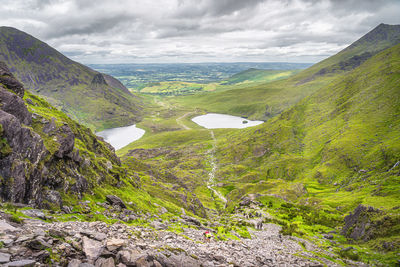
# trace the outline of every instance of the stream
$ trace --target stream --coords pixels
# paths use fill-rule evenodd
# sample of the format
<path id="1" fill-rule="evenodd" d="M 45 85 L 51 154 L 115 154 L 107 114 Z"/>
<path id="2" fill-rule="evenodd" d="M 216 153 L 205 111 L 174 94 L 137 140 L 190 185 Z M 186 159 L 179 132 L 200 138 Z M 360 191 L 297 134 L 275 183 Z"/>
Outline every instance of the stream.
<path id="1" fill-rule="evenodd" d="M 214 181 L 216 170 L 217 170 L 217 166 L 215 154 L 216 148 L 216 139 L 212 130 L 210 130 L 210 134 L 213 140 L 211 149 L 206 152 L 209 156 L 209 162 L 211 166 L 211 171 L 208 173 L 209 179 L 207 183 L 207 187 L 211 190 L 212 190 L 215 195 L 222 200 L 225 204 L 227 203 L 227 199 L 218 191 L 213 187 L 217 186 L 215 184 L 215 179 Z"/>

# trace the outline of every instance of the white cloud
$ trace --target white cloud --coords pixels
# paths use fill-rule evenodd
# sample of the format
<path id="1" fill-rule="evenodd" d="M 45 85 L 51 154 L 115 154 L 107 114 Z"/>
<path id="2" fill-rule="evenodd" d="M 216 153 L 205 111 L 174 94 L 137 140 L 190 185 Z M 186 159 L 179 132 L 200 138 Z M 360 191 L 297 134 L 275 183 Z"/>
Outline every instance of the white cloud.
<path id="1" fill-rule="evenodd" d="M 285 61 L 298 62 L 302 61 L 315 62 L 337 52 L 382 22 L 394 24 L 400 23 L 400 1 L 345 0 L 284 0 L 160 0 L 156 1 L 140 0 L 131 1 L 125 0 L 28 0 L 5 0 L 0 11 L 0 24 L 15 27 L 25 31 L 48 43 L 77 61 L 86 63 L 121 62 L 190 62 L 213 61 Z"/>

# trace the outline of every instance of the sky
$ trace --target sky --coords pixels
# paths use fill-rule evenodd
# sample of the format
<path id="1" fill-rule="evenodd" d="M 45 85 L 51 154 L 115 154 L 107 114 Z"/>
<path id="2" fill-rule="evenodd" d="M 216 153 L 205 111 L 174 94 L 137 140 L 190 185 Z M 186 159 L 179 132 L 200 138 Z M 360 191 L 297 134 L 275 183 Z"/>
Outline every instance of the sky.
<path id="1" fill-rule="evenodd" d="M 0 25 L 14 27 L 30 34 L 47 43 L 74 60 L 87 64 L 106 63 L 236 62 L 317 62 L 338 52 L 381 23 L 400 24 L 400 0 L 215 0 L 1 0 Z"/>

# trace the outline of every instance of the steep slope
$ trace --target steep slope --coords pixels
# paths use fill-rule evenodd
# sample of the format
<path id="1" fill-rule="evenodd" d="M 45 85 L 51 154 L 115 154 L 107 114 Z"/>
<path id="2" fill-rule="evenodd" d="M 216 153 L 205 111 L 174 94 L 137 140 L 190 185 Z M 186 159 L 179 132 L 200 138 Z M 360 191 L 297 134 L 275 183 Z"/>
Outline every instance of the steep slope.
<path id="1" fill-rule="evenodd" d="M 157 202 L 171 210 L 179 210 L 175 206 L 163 201 L 153 198 L 140 188 L 140 178 L 146 176 L 133 169 L 125 169 L 111 147 L 93 134 L 91 130 L 77 123 L 39 97 L 32 94 L 24 89 L 23 85 L 17 81 L 4 63 L 0 62 L 0 197 L 3 203 L 7 202 L 28 204 L 32 207 L 45 208 L 55 210 L 63 209 L 67 213 L 71 213 L 72 209 L 77 212 L 88 213 L 102 208 L 96 204 L 104 201 L 106 195 L 116 195 L 126 201 L 128 208 L 138 212 L 149 211 L 156 212 L 160 207 L 152 204 Z M 115 211 L 113 216 L 118 216 L 119 212 Z M 82 198 L 88 201 L 81 202 Z M 102 219 L 107 217 L 98 217 Z"/>
<path id="2" fill-rule="evenodd" d="M 392 25 L 380 24 L 357 41 L 337 54 L 330 57 L 287 79 L 263 84 L 219 92 L 207 93 L 177 98 L 176 103 L 185 107 L 194 107 L 206 110 L 206 111 L 224 113 L 248 117 L 251 119 L 267 120 L 275 116 L 307 96 L 310 95 L 320 88 L 327 85 L 333 80 L 357 67 L 371 57 L 381 51 L 400 43 L 400 25 Z"/>
<path id="3" fill-rule="evenodd" d="M 306 82 L 317 77 L 318 76 L 337 73 L 352 69 L 358 66 L 369 58 L 378 53 L 399 43 L 400 43 L 400 25 L 390 25 L 382 23 L 340 52 L 334 56 L 328 58 L 311 67 L 302 73 L 303 80 L 300 82 Z"/>
<path id="4" fill-rule="evenodd" d="M 281 194 L 284 198 L 292 199 L 316 197 L 317 201 L 350 209 L 361 203 L 391 208 L 399 202 L 398 187 L 399 171 L 397 162 L 400 161 L 399 129 L 400 99 L 400 44 L 378 54 L 344 76 L 339 78 L 264 125 L 229 136 L 219 142 L 220 171 L 218 177 L 224 180 L 236 181 L 240 184 L 248 186 L 248 190 Z M 240 197 L 239 191 L 234 190 L 229 194 L 234 198 Z M 239 173 L 231 164 L 241 166 Z M 258 183 L 265 184 L 265 187 L 260 187 Z"/>
<path id="5" fill-rule="evenodd" d="M 51 47 L 30 35 L 16 29 L 8 27 L 0 27 L 0 60 L 5 62 L 20 81 L 35 94 L 45 97 L 50 103 L 64 111 L 71 117 L 93 128 L 101 129 L 116 126 L 121 126 L 140 120 L 141 100 L 133 95 L 117 80 L 111 76 L 102 74 L 69 59 Z"/>

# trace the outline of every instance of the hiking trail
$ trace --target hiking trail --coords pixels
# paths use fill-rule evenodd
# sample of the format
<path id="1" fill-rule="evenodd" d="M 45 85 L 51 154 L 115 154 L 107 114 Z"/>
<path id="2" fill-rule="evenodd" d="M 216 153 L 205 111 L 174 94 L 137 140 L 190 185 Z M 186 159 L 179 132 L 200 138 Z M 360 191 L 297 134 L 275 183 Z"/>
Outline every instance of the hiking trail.
<path id="1" fill-rule="evenodd" d="M 207 152 L 209 158 L 209 162 L 211 166 L 211 171 L 208 173 L 209 179 L 207 183 L 207 187 L 211 190 L 212 190 L 215 195 L 222 200 L 225 204 L 227 203 L 227 199 L 218 191 L 213 187 L 216 187 L 215 182 L 215 175 L 217 168 L 216 158 L 215 154 L 216 148 L 216 139 L 213 131 L 212 130 L 208 131 L 210 132 L 211 137 L 213 140 L 212 144 L 212 148 L 209 150 Z"/>

